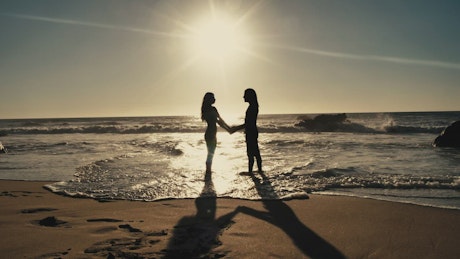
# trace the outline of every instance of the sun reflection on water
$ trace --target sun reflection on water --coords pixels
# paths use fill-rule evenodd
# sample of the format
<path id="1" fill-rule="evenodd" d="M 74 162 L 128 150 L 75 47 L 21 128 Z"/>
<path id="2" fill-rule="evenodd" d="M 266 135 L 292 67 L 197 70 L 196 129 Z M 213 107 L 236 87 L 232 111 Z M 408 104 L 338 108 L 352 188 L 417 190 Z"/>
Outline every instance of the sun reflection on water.
<path id="1" fill-rule="evenodd" d="M 241 179 L 240 172 L 245 171 L 247 166 L 246 147 L 245 149 L 244 135 L 240 133 L 236 133 L 232 136 L 225 132 L 218 132 L 217 137 L 218 141 L 216 151 L 213 159 L 212 170 L 212 177 L 217 196 L 223 196 L 234 192 L 235 188 L 240 189 L 244 183 Z M 188 140 L 180 142 L 178 147 L 184 154 L 171 161 L 171 166 L 174 172 L 180 172 L 185 177 L 190 178 L 190 185 L 194 185 L 193 190 L 202 187 L 204 181 L 206 168 L 205 163 L 207 154 L 206 145 L 202 134 L 187 134 Z"/>

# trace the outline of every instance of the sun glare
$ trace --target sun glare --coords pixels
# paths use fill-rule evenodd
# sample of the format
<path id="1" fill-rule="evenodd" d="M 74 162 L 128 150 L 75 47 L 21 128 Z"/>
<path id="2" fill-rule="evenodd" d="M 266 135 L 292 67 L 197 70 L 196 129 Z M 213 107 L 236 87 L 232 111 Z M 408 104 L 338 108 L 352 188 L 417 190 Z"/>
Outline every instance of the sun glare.
<path id="1" fill-rule="evenodd" d="M 240 27 L 238 27 L 236 22 L 222 15 L 220 16 L 216 16 L 202 21 L 195 26 L 191 35 L 191 45 L 192 55 L 193 55 L 200 59 L 204 59 L 213 62 L 222 62 L 227 63 L 240 57 L 249 47 L 249 41 L 247 35 L 245 35 Z"/>

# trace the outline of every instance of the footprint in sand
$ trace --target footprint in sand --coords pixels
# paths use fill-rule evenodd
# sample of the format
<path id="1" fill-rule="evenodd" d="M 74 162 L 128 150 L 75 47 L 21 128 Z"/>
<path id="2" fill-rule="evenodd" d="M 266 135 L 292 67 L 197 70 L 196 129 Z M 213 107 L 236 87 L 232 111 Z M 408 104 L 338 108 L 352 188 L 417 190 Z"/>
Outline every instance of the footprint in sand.
<path id="1" fill-rule="evenodd" d="M 42 255 L 38 257 L 35 258 L 40 259 L 62 258 L 62 256 L 64 256 L 68 255 L 71 250 L 71 248 L 67 249 L 67 251 L 59 252 L 50 253 Z"/>
<path id="2" fill-rule="evenodd" d="M 11 192 L 7 191 L 4 191 L 0 193 L 0 196 L 9 197 L 17 197 L 19 196 L 15 195 Z"/>
<path id="3" fill-rule="evenodd" d="M 27 214 L 43 212 L 48 212 L 57 210 L 58 209 L 50 208 L 34 208 L 30 209 L 25 209 L 21 210 L 21 213 Z"/>
<path id="4" fill-rule="evenodd" d="M 0 193 L 0 196 L 9 197 L 18 197 L 22 196 L 25 197 L 32 196 L 32 194 L 37 194 L 33 197 L 43 197 L 42 195 L 38 195 L 38 194 L 42 194 L 42 192 L 38 192 L 22 191 L 4 191 Z"/>
<path id="5" fill-rule="evenodd" d="M 120 229 L 129 231 L 129 237 L 113 238 L 98 242 L 84 250 L 84 254 L 91 254 L 94 256 L 108 258 L 156 258 L 159 256 L 158 252 L 147 252 L 142 249 L 150 249 L 155 245 L 163 240 L 168 234 L 168 230 L 163 230 L 156 232 L 143 232 L 142 230 L 133 227 L 129 224 L 122 224 L 117 227 L 113 226 L 100 227 L 92 232 L 94 234 L 105 234 Z M 93 219 L 87 219 L 87 222 L 106 222 L 111 223 L 116 222 L 120 222 L 124 221 L 110 218 L 95 218 Z M 143 220 L 139 221 L 143 223 Z"/>
<path id="6" fill-rule="evenodd" d="M 156 239 L 151 239 L 150 237 L 137 233 L 133 233 L 134 237 L 116 238 L 110 239 L 93 244 L 92 246 L 84 250 L 84 254 L 91 254 L 100 258 L 159 258 L 159 252 L 151 252 L 147 251 L 162 240 Z"/>
<path id="7" fill-rule="evenodd" d="M 104 227 L 100 227 L 92 231 L 93 234 L 104 234 L 115 231 L 118 229 L 116 226 L 108 226 Z M 116 219 L 110 218 L 95 218 L 93 219 L 87 219 L 87 222 L 105 222 L 110 223 L 123 222 L 123 220 Z"/>
<path id="8" fill-rule="evenodd" d="M 124 229 L 126 229 L 130 232 L 143 232 L 140 229 L 134 228 L 132 226 L 128 224 L 123 224 L 125 225 L 119 225 L 119 228 Z"/>
<path id="9" fill-rule="evenodd" d="M 108 218 L 97 218 L 95 219 L 87 219 L 87 222 L 113 222 L 111 223 L 116 222 L 123 222 L 123 220 Z"/>
<path id="10" fill-rule="evenodd" d="M 101 227 L 96 229 L 91 232 L 94 234 L 106 234 L 117 230 L 118 228 L 114 226 L 109 226 L 107 227 Z"/>

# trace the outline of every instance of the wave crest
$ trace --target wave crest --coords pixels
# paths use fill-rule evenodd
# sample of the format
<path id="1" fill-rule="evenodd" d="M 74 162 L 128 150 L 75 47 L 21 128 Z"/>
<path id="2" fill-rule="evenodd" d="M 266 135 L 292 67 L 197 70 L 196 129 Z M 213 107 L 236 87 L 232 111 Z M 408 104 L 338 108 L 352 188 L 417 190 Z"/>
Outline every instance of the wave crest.
<path id="1" fill-rule="evenodd" d="M 421 133 L 440 134 L 445 127 L 450 115 L 440 121 L 430 121 L 422 117 L 414 119 L 415 115 L 407 115 L 410 119 L 405 119 L 404 115 L 378 114 L 323 114 L 312 117 L 311 115 L 260 115 L 258 119 L 259 133 L 287 133 L 310 132 L 337 132 L 383 134 L 388 133 L 392 134 Z M 118 118 L 80 119 L 76 120 L 66 119 L 26 121 L 21 120 L 0 122 L 0 136 L 19 134 L 23 135 L 28 134 L 126 134 L 165 133 L 201 133 L 205 131 L 206 124 L 197 118 L 191 117 L 160 117 Z"/>

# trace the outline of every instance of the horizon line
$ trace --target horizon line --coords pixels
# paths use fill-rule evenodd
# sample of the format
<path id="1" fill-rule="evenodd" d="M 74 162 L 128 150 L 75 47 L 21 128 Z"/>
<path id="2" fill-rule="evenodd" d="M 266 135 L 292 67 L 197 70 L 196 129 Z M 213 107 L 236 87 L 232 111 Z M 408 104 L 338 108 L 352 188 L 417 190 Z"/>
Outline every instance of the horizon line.
<path id="1" fill-rule="evenodd" d="M 460 112 L 460 110 L 409 110 L 405 111 L 378 111 L 374 112 L 370 111 L 340 112 L 316 112 L 282 113 L 262 113 L 258 116 L 265 116 L 288 115 L 309 115 L 332 114 L 373 114 L 396 113 L 425 113 L 446 112 L 444 113 Z M 27 117 L 5 118 L 0 118 L 0 120 L 34 120 L 57 119 L 86 119 L 109 118 L 132 118 L 165 117 L 199 117 L 199 115 L 138 115 L 116 116 L 106 116 L 97 115 L 93 116 L 71 116 L 67 117 L 63 116 L 57 117 Z"/>

